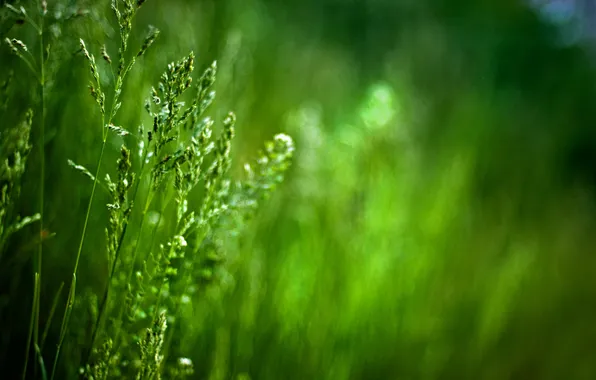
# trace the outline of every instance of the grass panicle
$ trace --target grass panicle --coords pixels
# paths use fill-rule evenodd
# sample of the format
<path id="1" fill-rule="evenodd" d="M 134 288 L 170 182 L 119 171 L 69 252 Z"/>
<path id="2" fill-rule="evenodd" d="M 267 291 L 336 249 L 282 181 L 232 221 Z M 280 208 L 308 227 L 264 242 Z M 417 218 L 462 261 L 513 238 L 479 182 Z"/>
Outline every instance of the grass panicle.
<path id="1" fill-rule="evenodd" d="M 122 157 L 119 162 L 120 192 L 116 183 L 107 184 L 114 201 L 107 206 L 111 216 L 108 231 L 108 250 L 125 251 L 127 255 L 115 256 L 111 264 L 112 274 L 108 280 L 109 294 L 100 310 L 104 310 L 108 324 L 97 323 L 95 336 L 112 339 L 113 345 L 110 374 L 130 374 L 130 369 L 122 367 L 121 363 L 145 362 L 148 349 L 137 350 L 135 345 L 143 334 L 139 327 L 152 323 L 166 313 L 176 322 L 176 315 L 183 300 L 188 297 L 190 284 L 199 270 L 202 278 L 216 279 L 207 275 L 211 265 L 223 263 L 220 246 L 215 250 L 204 243 L 205 239 L 221 233 L 220 220 L 230 214 L 241 211 L 241 207 L 230 208 L 232 181 L 228 174 L 231 165 L 232 141 L 235 134 L 236 116 L 230 112 L 222 121 L 220 134 L 214 134 L 215 120 L 203 114 L 214 101 L 213 87 L 217 67 L 215 62 L 205 70 L 196 83 L 195 96 L 188 105 L 181 99 L 193 85 L 194 53 L 181 59 L 168 65 L 157 86 L 153 88 L 144 106 L 152 122 L 152 128 L 146 133 L 136 157 L 142 164 L 137 175 L 135 195 L 129 200 L 128 195 L 133 179 L 127 174 L 131 167 Z M 237 188 L 259 188 L 254 191 L 268 192 L 280 181 L 291 157 L 293 146 L 290 138 L 278 136 L 269 144 L 263 156 L 266 160 L 259 172 L 251 181 L 264 181 L 265 184 L 238 184 Z M 143 243 L 140 238 L 146 231 L 148 216 L 153 207 L 159 207 L 159 220 L 172 209 L 172 229 L 147 243 Z M 128 243 L 128 248 L 122 247 L 122 225 L 129 223 L 130 207 L 135 198 L 146 200 L 136 225 L 137 236 Z M 167 370 L 185 377 L 192 370 L 173 366 Z M 136 376 L 152 376 L 157 367 L 144 367 Z M 163 349 L 167 354 L 170 341 L 166 339 Z M 238 193 L 234 197 L 249 196 L 248 192 Z M 129 202 L 126 211 L 122 209 L 122 202 Z M 158 236 L 154 226 L 150 235 Z M 210 251 L 203 256 L 199 253 L 206 249 Z M 132 153 L 127 150 L 126 157 Z"/>
<path id="2" fill-rule="evenodd" d="M 140 5 L 128 0 L 113 0 L 110 5 L 118 22 L 120 38 L 119 56 L 118 65 L 112 90 L 111 106 L 108 113 L 105 106 L 106 102 L 106 96 L 103 89 L 98 68 L 94 55 L 89 52 L 84 41 L 80 38 L 80 48 L 89 64 L 90 71 L 93 79 L 89 85 L 90 91 L 99 108 L 101 116 L 101 131 L 102 141 L 93 181 L 91 194 L 88 204 L 78 249 L 75 260 L 73 275 L 76 279 L 80 259 L 85 241 L 88 224 L 99 176 L 108 139 L 113 120 L 121 106 L 120 98 L 124 81 L 128 73 L 135 63 L 135 56 L 127 63 L 125 58 L 128 48 L 128 42 L 132 29 L 132 23 L 137 10 Z M 122 186 L 130 188 L 121 181 L 114 186 L 108 179 L 108 189 L 112 195 L 119 192 Z M 111 60 L 106 50 L 102 47 L 102 57 L 111 68 Z M 70 312 L 64 312 L 63 326 L 68 327 Z M 116 250 L 112 243 L 112 260 L 115 260 Z M 93 348 L 93 341 L 86 351 L 91 352 Z M 93 340 L 97 333 L 94 327 Z M 97 318 L 101 319 L 101 310 Z M 96 325 L 101 321 L 97 320 Z M 125 160 L 121 162 L 129 162 Z M 121 173 L 118 175 L 126 175 Z M 77 283 L 73 282 L 73 286 Z"/>
<path id="3" fill-rule="evenodd" d="M 165 334 L 167 327 L 167 322 L 165 313 L 161 313 L 154 320 L 151 327 L 146 329 L 146 332 L 144 337 L 140 344 L 141 358 L 141 367 L 138 372 L 136 378 L 138 380 L 157 380 L 161 379 L 161 369 L 164 358 L 163 353 L 163 346 L 165 338 Z"/>

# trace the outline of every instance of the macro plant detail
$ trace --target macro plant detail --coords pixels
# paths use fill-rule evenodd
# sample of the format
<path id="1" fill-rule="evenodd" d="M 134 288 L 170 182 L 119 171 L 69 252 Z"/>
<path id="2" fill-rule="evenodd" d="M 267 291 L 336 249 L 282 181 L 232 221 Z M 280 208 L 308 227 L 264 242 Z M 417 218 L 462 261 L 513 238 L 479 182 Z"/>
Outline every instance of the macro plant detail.
<path id="1" fill-rule="evenodd" d="M 596 227 L 596 85 L 596 8 L 593 0 L 484 0 L 348 1 L 326 0 L 0 0 L 0 379 L 68 380 L 73 379 L 323 380 L 412 379 L 595 379 L 596 260 L 593 231 Z"/>
<path id="2" fill-rule="evenodd" d="M 181 305 L 202 297 L 203 287 L 216 286 L 219 271 L 226 266 L 225 248 L 221 244 L 215 249 L 212 242 L 237 235 L 256 210 L 257 204 L 268 196 L 281 181 L 291 161 L 294 148 L 292 139 L 286 135 L 277 135 L 265 147 L 253 165 L 245 164 L 247 177 L 239 181 L 229 174 L 232 164 L 232 146 L 237 118 L 231 111 L 221 122 L 221 132 L 217 127 L 217 122 L 206 114 L 215 99 L 214 85 L 218 66 L 214 61 L 194 82 L 195 60 L 194 52 L 169 64 L 148 96 L 143 108 L 150 126 L 134 128 L 118 124 L 119 110 L 128 101 L 124 90 L 131 72 L 161 33 L 152 25 L 136 52 L 132 56 L 130 40 L 134 18 L 145 1 L 111 0 L 111 7 L 120 39 L 116 59 L 112 59 L 107 46 L 96 48 L 80 39 L 78 54 L 86 61 L 90 76 L 88 90 L 100 116 L 96 167 L 91 169 L 70 159 L 65 163 L 91 181 L 91 191 L 87 204 L 70 283 L 59 288 L 66 290 L 66 301 L 60 314 L 60 292 L 56 295 L 50 315 L 62 316 L 52 361 L 46 358 L 37 338 L 41 268 L 35 276 L 30 338 L 34 346 L 33 351 L 28 347 L 23 373 L 24 379 L 32 366 L 33 376 L 52 379 L 62 376 L 73 376 L 71 363 L 61 368 L 61 354 L 64 349 L 77 347 L 80 364 L 76 367 L 81 377 L 91 379 L 125 378 L 160 379 L 164 373 L 173 378 L 186 378 L 194 373 L 193 364 L 187 357 L 169 358 L 173 335 L 168 333 L 168 325 L 185 323 L 177 316 Z M 0 174 L 0 253 L 11 235 L 28 225 L 43 220 L 40 213 L 20 218 L 13 209 L 29 152 L 36 144 L 28 141 L 33 122 L 29 111 L 23 121 L 0 135 L 3 159 Z M 97 198 L 106 198 L 105 247 L 102 259 L 108 269 L 102 290 L 94 294 L 79 291 L 77 276 L 80 264 L 85 261 L 87 231 L 101 227 L 91 219 Z M 36 73 L 36 67 L 27 47 L 21 40 L 5 38 L 9 49 Z M 110 143 L 121 140 L 120 152 L 113 168 L 103 175 L 102 170 Z M 73 331 L 72 320 L 84 314 L 90 325 L 83 331 Z M 6 6 L 13 12 L 29 20 L 29 14 L 24 7 Z M 47 12 L 45 1 L 40 4 L 42 20 Z M 43 37 L 43 24 L 35 25 Z M 102 59 L 97 59 L 93 52 L 98 50 Z M 9 77 L 2 88 L 10 87 Z M 148 220 L 157 213 L 157 220 Z M 77 336 L 77 343 L 68 341 Z"/>

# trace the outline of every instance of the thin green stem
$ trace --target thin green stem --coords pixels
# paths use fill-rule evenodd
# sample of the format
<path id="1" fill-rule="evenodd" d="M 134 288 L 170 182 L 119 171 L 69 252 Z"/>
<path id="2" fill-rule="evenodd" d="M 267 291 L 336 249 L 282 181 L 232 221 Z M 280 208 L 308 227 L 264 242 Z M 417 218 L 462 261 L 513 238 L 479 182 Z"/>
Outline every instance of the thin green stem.
<path id="1" fill-rule="evenodd" d="M 66 335 L 68 324 L 74 303 L 75 294 L 76 286 L 76 276 L 73 272 L 69 294 L 65 311 L 61 326 L 59 341 L 57 346 L 52 369 L 52 373 L 50 379 L 53 380 L 55 375 L 58 363 L 62 345 L 64 341 Z"/>
<path id="2" fill-rule="evenodd" d="M 62 323 L 60 342 L 56 354 L 52 374 L 53 380 L 59 357 L 60 347 L 67 331 L 75 295 L 76 281 L 76 276 L 80 259 L 86 236 L 86 233 L 92 206 L 97 186 L 105 149 L 108 137 L 108 129 L 105 127 L 111 123 L 119 107 L 118 102 L 125 76 L 128 72 L 128 68 L 125 73 L 121 73 L 116 77 L 114 92 L 106 125 L 106 114 L 102 112 L 101 128 L 102 136 L 102 144 L 96 171 L 94 178 L 92 190 L 88 204 L 78 249 L 76 256 L 73 272 L 73 280 L 71 284 L 71 288 L 69 294 L 69 301 L 66 308 Z M 122 46 L 125 47 L 129 36 L 127 34 L 122 36 Z M 120 58 L 122 62 L 127 49 L 123 48 L 120 51 Z"/>
<path id="3" fill-rule="evenodd" d="M 49 313 L 48 320 L 44 329 L 41 340 L 40 344 L 40 348 L 42 351 L 45 344 L 45 343 L 54 314 L 58 304 L 59 298 L 60 300 L 60 295 L 64 287 L 64 282 L 62 282 L 55 296 Z"/>
<path id="4" fill-rule="evenodd" d="M 39 347 L 39 330 L 41 287 L 42 258 L 43 248 L 43 239 L 42 239 L 44 228 L 43 220 L 44 215 L 45 171 L 45 118 L 46 114 L 45 97 L 45 70 L 44 47 L 44 36 L 43 32 L 44 18 L 43 12 L 41 12 L 40 21 L 40 26 L 37 26 L 29 16 L 23 12 L 27 19 L 35 28 L 39 36 L 39 62 L 40 71 L 38 74 L 30 60 L 20 53 L 19 56 L 35 74 L 39 84 L 40 98 L 40 110 L 41 108 L 40 121 L 39 150 L 40 158 L 39 213 L 40 217 L 39 222 L 39 235 L 40 239 L 36 259 L 33 301 L 30 318 L 30 324 L 26 348 L 27 348 L 22 378 L 25 379 L 27 371 L 31 342 L 33 340 L 35 347 Z M 34 377 L 36 377 L 37 371 L 37 365 L 34 368 Z M 28 52 L 29 56 L 34 59 L 33 55 Z"/>
<path id="5" fill-rule="evenodd" d="M 124 283 L 126 284 L 130 283 L 138 251 L 139 244 L 142 233 L 143 228 L 145 224 L 147 214 L 149 210 L 149 206 L 151 205 L 153 197 L 155 193 L 152 187 L 147 197 L 140 226 L 135 240 L 135 246 L 133 250 L 131 264 L 126 279 Z M 114 344 L 117 345 L 120 334 L 122 330 L 122 321 L 118 326 L 114 339 Z M 121 307 L 119 312 L 116 321 L 121 321 L 124 311 L 125 307 Z"/>
<path id="6" fill-rule="evenodd" d="M 30 70 L 34 75 L 39 82 L 41 82 L 41 79 L 39 74 L 34 65 L 27 57 L 20 53 L 17 53 L 17 56 L 22 59 Z"/>
<path id="7" fill-rule="evenodd" d="M 161 304 L 162 300 L 163 287 L 164 287 L 167 281 L 164 277 L 161 282 L 159 288 L 158 287 L 157 300 L 154 306 L 154 314 L 153 318 L 154 320 L 158 317 L 159 313 L 159 308 Z M 171 192 L 171 188 L 169 188 L 165 198 L 168 200 L 162 207 L 160 215 L 158 222 L 154 228 L 157 229 L 162 217 L 173 198 L 170 197 Z M 180 226 L 180 220 L 178 220 L 175 225 L 174 234 L 178 234 Z M 171 256 L 174 246 L 170 245 L 168 256 Z M 154 240 L 157 235 L 156 231 L 153 231 L 153 238 Z M 152 249 L 154 245 L 154 241 L 152 241 L 150 249 Z"/>
<path id="8" fill-rule="evenodd" d="M 44 34 L 43 32 L 44 24 L 44 18 L 43 11 L 40 5 L 41 16 L 40 20 L 39 35 L 40 42 L 39 47 L 40 85 L 40 93 L 41 111 L 39 147 L 40 153 L 40 173 L 39 196 L 40 207 L 39 234 L 40 239 L 38 247 L 37 260 L 37 272 L 40 278 L 38 282 L 39 289 L 38 296 L 41 297 L 41 281 L 42 265 L 43 243 L 44 230 L 45 186 L 45 121 L 46 117 L 45 80 Z M 39 331 L 40 301 L 37 305 L 35 326 L 34 329 L 34 343 L 39 347 Z"/>
<path id="9" fill-rule="evenodd" d="M 71 283 L 71 288 L 69 292 L 69 300 L 72 296 L 73 299 L 68 302 L 65 311 L 62 322 L 62 328 L 63 330 L 60 344 L 55 356 L 54 365 L 52 372 L 52 379 L 59 359 L 60 348 L 62 341 L 68 327 L 72 308 L 72 304 L 74 301 L 76 282 L 76 276 L 82 250 L 84 243 L 91 210 L 97 186 L 101 165 L 103 158 L 107 140 L 106 138 L 103 138 L 100 154 L 98 161 L 92 189 L 83 226 L 83 229 L 75 261 L 75 265 L 73 271 L 73 280 Z M 104 124 L 102 116 L 102 125 Z"/>
<path id="10" fill-rule="evenodd" d="M 41 374 L 42 380 L 47 380 L 47 372 L 45 364 L 40 347 L 39 347 L 36 343 L 34 347 L 35 349 L 36 355 L 38 359 L 38 363 L 40 368 L 41 368 Z"/>
<path id="11" fill-rule="evenodd" d="M 165 206 L 162 207 L 162 208 L 156 224 L 153 228 L 153 230 L 151 234 L 151 240 L 149 246 L 149 252 L 151 252 L 155 244 L 155 242 L 157 238 L 157 229 L 160 223 L 161 223 L 163 212 L 165 212 Z M 133 311 L 132 315 L 135 315 L 138 310 L 138 304 L 137 306 Z M 157 294 L 159 295 L 161 291 L 162 287 L 161 284 Z M 155 319 L 157 314 L 154 314 Z M 156 305 L 156 309 L 158 307 L 157 303 Z"/>
<path id="12" fill-rule="evenodd" d="M 33 332 L 35 320 L 35 311 L 37 307 L 37 303 L 39 302 L 38 292 L 39 286 L 39 274 L 35 272 L 34 281 L 34 290 L 32 306 L 32 311 L 28 333 L 26 348 L 26 352 L 24 365 L 22 373 L 22 379 L 25 380 L 28 366 L 28 362 L 30 351 L 31 343 Z"/>
<path id="13" fill-rule="evenodd" d="M 77 272 L 79 263 L 86 236 L 87 229 L 90 215 L 95 194 L 98 182 L 99 175 L 107 141 L 105 137 L 102 142 L 99 159 L 98 158 L 96 173 L 95 171 L 95 176 L 89 202 L 88 203 L 86 214 L 83 226 L 83 229 L 75 261 L 73 272 L 76 276 Z"/>
<path id="14" fill-rule="evenodd" d="M 101 303 L 100 302 L 98 316 L 95 322 L 90 343 L 88 349 L 88 353 L 83 357 L 86 357 L 86 362 L 88 362 L 101 324 L 103 315 L 105 311 L 109 297 L 109 292 L 116 269 L 124 238 L 126 234 L 128 223 L 126 223 L 120 236 L 114 257 L 114 258 Z M 148 150 L 146 150 L 142 158 L 140 172 L 139 176 L 132 199 L 133 203 L 135 202 L 141 182 L 142 177 L 144 173 L 146 159 Z"/>
<path id="15" fill-rule="evenodd" d="M 38 34 L 42 34 L 43 22 L 43 12 L 42 15 L 42 19 L 39 26 L 35 23 L 33 19 L 26 13 L 24 13 L 25 18 L 34 28 L 38 33 Z M 41 7 L 40 10 L 41 12 Z"/>

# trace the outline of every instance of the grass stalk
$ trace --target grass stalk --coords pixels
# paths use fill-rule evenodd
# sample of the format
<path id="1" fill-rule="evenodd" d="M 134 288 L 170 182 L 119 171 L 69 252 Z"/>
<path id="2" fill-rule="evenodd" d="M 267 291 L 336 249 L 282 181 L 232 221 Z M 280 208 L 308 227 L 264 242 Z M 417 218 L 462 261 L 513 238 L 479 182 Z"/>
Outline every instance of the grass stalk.
<path id="1" fill-rule="evenodd" d="M 40 314 L 41 280 L 43 248 L 44 219 L 45 177 L 45 126 L 46 110 L 45 87 L 45 68 L 44 45 L 44 33 L 43 33 L 45 13 L 41 3 L 38 0 L 38 7 L 40 14 L 40 24 L 38 25 L 27 16 L 28 20 L 34 27 L 38 33 L 39 43 L 39 74 L 35 69 L 33 64 L 24 56 L 20 55 L 21 59 L 28 65 L 31 70 L 35 72 L 39 85 L 40 107 L 39 153 L 40 157 L 39 208 L 39 241 L 36 259 L 33 301 L 30 318 L 30 324 L 26 347 L 26 356 L 22 376 L 23 380 L 26 376 L 31 345 L 31 340 L 33 340 L 35 347 L 39 347 L 39 324 Z M 37 373 L 37 366 L 35 366 L 35 373 Z"/>
<path id="2" fill-rule="evenodd" d="M 118 245 L 114 257 L 107 282 L 98 311 L 98 315 L 94 325 L 92 334 L 87 354 L 83 356 L 88 363 L 98 333 L 101 326 L 103 316 L 106 310 L 112 281 L 114 277 L 121 250 L 122 245 L 127 231 L 128 223 L 124 225 L 121 235 L 119 237 Z M 142 158 L 139 177 L 142 178 L 144 172 L 146 159 L 148 150 L 146 150 Z M 141 182 L 139 179 L 136 184 L 132 200 L 135 203 Z"/>
<path id="3" fill-rule="evenodd" d="M 39 298 L 41 297 L 41 285 L 42 263 L 44 235 L 45 181 L 45 128 L 46 110 L 45 87 L 45 68 L 44 45 L 44 19 L 45 13 L 41 2 L 38 3 L 40 14 L 40 24 L 38 29 L 39 39 L 39 56 L 40 78 L 40 84 L 39 88 L 40 94 L 40 106 L 41 110 L 40 121 L 40 135 L 39 139 L 40 161 L 40 173 L 39 196 L 40 208 L 39 212 L 40 216 L 39 223 L 39 242 L 37 256 L 37 271 L 39 279 L 36 283 L 39 288 L 36 291 Z M 35 313 L 34 338 L 35 345 L 39 348 L 39 330 L 40 302 L 37 302 Z"/>
<path id="4" fill-rule="evenodd" d="M 102 139 L 101 151 L 97 163 L 97 168 L 94 177 L 92 189 L 89 202 L 88 203 L 79 246 L 76 256 L 73 272 L 73 276 L 76 278 L 79 263 L 86 235 L 89 219 L 96 190 L 99 179 L 98 180 L 100 172 L 108 137 L 109 135 L 106 126 L 112 123 L 112 121 L 117 112 L 117 106 L 122 87 L 123 81 L 131 66 L 127 66 L 127 70 L 120 72 L 116 79 L 113 97 L 107 125 L 105 121 L 105 114 L 102 113 L 101 123 Z M 65 328 L 68 328 L 70 313 L 65 313 L 63 321 Z M 121 51 L 121 55 L 124 55 L 125 51 Z M 72 289 L 71 292 L 74 298 L 74 292 Z M 72 286 L 76 285 L 76 281 L 74 281 Z M 58 351 L 56 357 L 59 353 Z"/>
<path id="5" fill-rule="evenodd" d="M 35 321 L 35 310 L 37 309 L 37 305 L 39 301 L 38 290 L 40 289 L 39 284 L 39 274 L 35 272 L 34 281 L 34 292 L 32 304 L 32 310 L 29 327 L 28 334 L 27 342 L 26 346 L 25 359 L 21 378 L 25 380 L 28 366 L 30 350 Z"/>
<path id="6" fill-rule="evenodd" d="M 130 283 L 131 278 L 134 271 L 134 266 L 138 252 L 138 248 L 144 226 L 147 218 L 146 217 L 153 199 L 155 193 L 152 187 L 147 197 L 143 210 L 143 214 L 136 238 L 131 260 L 131 266 L 128 272 L 126 277 L 125 284 Z M 116 332 L 113 340 L 115 345 L 117 346 L 120 335 L 122 331 L 122 323 L 120 323 Z M 122 319 L 125 307 L 121 307 L 116 320 L 119 321 Z"/>
<path id="7" fill-rule="evenodd" d="M 50 380 L 54 379 L 61 349 L 63 343 L 66 335 L 68 324 L 70 317 L 73 308 L 75 295 L 76 285 L 76 276 L 73 272 L 70 288 L 69 294 L 66 305 L 65 314 L 62 321 L 60 334 L 53 365 Z"/>
<path id="8" fill-rule="evenodd" d="M 41 351 L 40 347 L 36 344 L 35 346 L 36 356 L 38 360 L 39 367 L 41 368 L 41 374 L 42 380 L 47 380 L 47 372 L 44 360 Z"/>
<path id="9" fill-rule="evenodd" d="M 63 333 L 61 332 L 60 342 L 57 349 L 51 378 L 53 378 L 58 360 L 59 360 L 60 348 L 69 323 L 72 309 L 72 304 L 74 303 L 76 280 L 76 276 L 85 239 L 88 223 L 98 181 L 101 166 L 107 141 L 107 138 L 104 136 L 101 147 L 100 155 L 98 161 L 89 202 L 88 203 L 86 214 L 83 226 L 83 229 L 75 261 L 75 265 L 73 271 L 73 279 L 71 283 L 71 288 L 69 292 L 69 301 L 67 303 L 65 312 L 63 316 L 62 325 Z"/>
<path id="10" fill-rule="evenodd" d="M 46 339 L 56 310 L 60 296 L 64 287 L 64 282 L 62 282 L 53 300 L 46 325 L 42 334 L 42 336 L 41 341 L 39 346 L 42 351 L 44 347 Z"/>

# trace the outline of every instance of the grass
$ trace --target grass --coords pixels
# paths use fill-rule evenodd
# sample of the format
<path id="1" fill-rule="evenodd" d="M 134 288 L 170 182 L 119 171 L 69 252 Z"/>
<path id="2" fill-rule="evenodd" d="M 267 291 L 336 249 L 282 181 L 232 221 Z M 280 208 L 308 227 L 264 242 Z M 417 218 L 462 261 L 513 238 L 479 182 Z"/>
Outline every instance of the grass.
<path id="1" fill-rule="evenodd" d="M 335 379 L 593 379 L 596 375 L 591 342 L 594 338 L 593 180 L 593 65 L 584 48 L 562 45 L 556 29 L 519 2 L 435 2 L 334 4 L 314 0 L 279 4 L 265 0 L 185 1 L 138 2 L 54 2 L 44 14 L 41 2 L 14 2 L 0 14 L 0 67 L 0 116 L 9 128 L 0 131 L 0 331 L 0 371 L 10 378 L 62 378 Z M 47 50 L 41 102 L 38 53 Z M 43 268 L 37 268 L 42 241 Z"/>
<path id="2" fill-rule="evenodd" d="M 190 288 L 198 273 L 206 284 L 215 280 L 218 271 L 225 258 L 222 249 L 205 248 L 204 243 L 240 232 L 246 219 L 252 215 L 258 203 L 271 192 L 282 179 L 294 150 L 292 139 L 285 135 L 278 135 L 265 147 L 253 169 L 246 163 L 247 177 L 243 182 L 228 177 L 231 160 L 231 146 L 236 118 L 231 112 L 222 120 L 222 132 L 218 135 L 213 120 L 205 115 L 216 94 L 211 88 L 215 82 L 217 67 L 215 63 L 208 67 L 193 87 L 194 56 L 192 52 L 182 60 L 169 64 L 157 87 L 152 89 L 144 107 L 151 125 L 146 129 L 142 126 L 132 132 L 114 124 L 122 104 L 120 100 L 127 74 L 151 46 L 160 32 L 151 27 L 135 55 L 127 57 L 133 18 L 144 2 L 112 1 L 111 7 L 120 31 L 120 44 L 117 61 L 113 63 L 105 46 L 100 50 L 112 79 L 102 80 L 98 63 L 81 39 L 80 49 L 89 66 L 92 79 L 88 88 L 99 110 L 101 133 L 95 173 L 69 159 L 69 165 L 91 179 L 92 184 L 84 218 L 51 370 L 46 370 L 39 341 L 39 310 L 40 306 L 42 242 L 38 242 L 33 301 L 22 377 L 26 379 L 32 342 L 39 362 L 33 365 L 34 373 L 50 379 L 73 375 L 72 368 L 60 376 L 61 351 L 71 337 L 71 318 L 81 312 L 76 305 L 86 304 L 97 309 L 91 316 L 91 331 L 77 333 L 85 341 L 77 347 L 84 353 L 79 357 L 82 376 L 95 379 L 112 377 L 133 376 L 139 379 L 158 379 L 163 373 L 183 377 L 193 373 L 190 359 L 164 359 L 167 315 L 175 317 L 182 299 L 202 297 L 200 293 Z M 77 293 L 77 275 L 97 193 L 105 189 L 111 199 L 107 205 L 109 220 L 105 226 L 106 260 L 109 270 L 99 304 Z M 40 209 L 44 204 L 45 153 L 44 149 L 45 89 L 44 23 L 34 24 L 25 9 L 7 5 L 8 9 L 31 24 L 38 32 L 41 55 L 38 72 L 26 45 L 17 39 L 5 39 L 13 52 L 30 67 L 39 79 L 41 120 L 40 124 Z M 3 218 L 8 212 L 25 164 L 19 160 L 28 152 L 28 132 L 24 132 L 22 147 L 14 153 L 7 149 L 7 163 L 15 161 L 17 168 L 6 167 L 7 182 L 3 192 Z M 106 173 L 104 181 L 100 177 L 108 141 L 123 140 L 114 180 Z M 31 218 L 2 221 L 8 226 L 5 236 L 36 220 L 41 225 L 40 236 L 44 233 L 42 212 Z M 148 226 L 148 215 L 154 207 L 161 209 L 157 225 Z M 45 332 L 49 329 L 58 302 L 52 305 Z M 150 244 L 142 246 L 144 236 L 153 236 Z M 158 234 L 156 230 L 160 223 L 170 226 Z M 136 203 L 145 205 L 138 211 L 133 207 Z M 46 8 L 39 8 L 42 21 Z M 106 108 L 107 97 L 112 105 Z M 58 301 L 61 285 L 55 299 Z"/>

